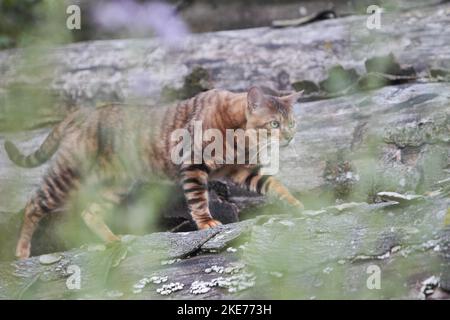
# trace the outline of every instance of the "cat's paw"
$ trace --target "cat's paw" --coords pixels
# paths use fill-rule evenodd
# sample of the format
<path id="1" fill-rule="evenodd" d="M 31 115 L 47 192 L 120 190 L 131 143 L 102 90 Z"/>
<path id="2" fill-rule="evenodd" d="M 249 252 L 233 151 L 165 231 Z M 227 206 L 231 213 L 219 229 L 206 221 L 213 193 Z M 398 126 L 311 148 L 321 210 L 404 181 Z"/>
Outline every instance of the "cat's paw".
<path id="1" fill-rule="evenodd" d="M 298 200 L 292 205 L 295 207 L 295 208 L 301 211 L 305 210 L 304 209 L 304 207 L 303 203 Z"/>
<path id="2" fill-rule="evenodd" d="M 299 200 L 295 199 L 294 200 L 292 203 L 290 203 L 291 208 L 293 208 L 295 212 L 300 214 L 301 213 L 304 211 L 304 205 Z"/>
<path id="3" fill-rule="evenodd" d="M 112 244 L 116 243 L 121 242 L 121 236 L 119 235 L 111 234 L 111 235 L 106 236 L 104 240 L 105 244 Z"/>
<path id="4" fill-rule="evenodd" d="M 223 224 L 219 221 L 214 219 L 209 219 L 211 220 L 200 221 L 202 222 L 197 222 L 198 229 L 200 230 L 212 228 L 222 225 Z"/>
<path id="5" fill-rule="evenodd" d="M 19 259 L 25 259 L 29 258 L 31 249 L 31 245 L 30 241 L 23 240 L 19 240 L 19 241 L 16 248 L 16 257 Z"/>
<path id="6" fill-rule="evenodd" d="M 138 237 L 134 235 L 126 234 L 124 235 L 118 235 L 116 236 L 120 239 L 121 243 L 128 244 L 134 242 Z"/>

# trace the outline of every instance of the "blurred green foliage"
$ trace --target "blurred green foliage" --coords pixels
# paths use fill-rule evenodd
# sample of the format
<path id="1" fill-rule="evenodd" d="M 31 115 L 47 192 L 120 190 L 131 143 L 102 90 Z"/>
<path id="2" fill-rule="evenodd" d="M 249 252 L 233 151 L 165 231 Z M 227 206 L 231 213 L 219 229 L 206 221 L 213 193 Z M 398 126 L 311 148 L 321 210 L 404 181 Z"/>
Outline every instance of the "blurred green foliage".
<path id="1" fill-rule="evenodd" d="M 0 49 L 3 49 L 17 46 L 22 35 L 31 30 L 39 19 L 39 14 L 37 8 L 43 1 L 41 0 L 0 0 Z"/>
<path id="2" fill-rule="evenodd" d="M 39 83 L 33 83 L 23 79 L 33 79 L 33 75 L 39 74 L 42 78 L 52 81 L 53 70 L 47 65 L 43 66 L 35 61 L 46 59 L 48 51 L 55 46 L 72 42 L 72 34 L 66 27 L 66 5 L 64 1 L 41 0 L 31 0 L 9 1 L 0 0 L 0 48 L 15 46 L 23 49 L 20 58 L 14 61 L 14 66 L 21 76 L 14 79 L 8 79 L 8 86 L 0 101 L 0 131 L 13 131 L 36 128 L 55 123 L 61 119 L 61 108 L 56 106 L 54 98 L 51 92 Z"/>
<path id="3" fill-rule="evenodd" d="M 40 44 L 58 44 L 71 42 L 72 37 L 65 26 L 66 14 L 66 5 L 64 1 L 36 0 L 0 0 L 0 49 Z"/>

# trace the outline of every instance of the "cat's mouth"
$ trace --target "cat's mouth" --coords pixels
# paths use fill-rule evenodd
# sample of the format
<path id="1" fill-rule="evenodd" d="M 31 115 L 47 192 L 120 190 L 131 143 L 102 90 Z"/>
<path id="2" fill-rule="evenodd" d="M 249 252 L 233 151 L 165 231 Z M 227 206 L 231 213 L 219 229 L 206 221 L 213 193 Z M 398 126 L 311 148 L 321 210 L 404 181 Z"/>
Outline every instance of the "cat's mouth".
<path id="1" fill-rule="evenodd" d="M 281 148 L 285 148 L 285 147 L 289 146 L 294 139 L 290 138 L 292 139 L 286 140 L 288 139 L 284 139 L 284 140 L 280 142 L 280 146 Z"/>

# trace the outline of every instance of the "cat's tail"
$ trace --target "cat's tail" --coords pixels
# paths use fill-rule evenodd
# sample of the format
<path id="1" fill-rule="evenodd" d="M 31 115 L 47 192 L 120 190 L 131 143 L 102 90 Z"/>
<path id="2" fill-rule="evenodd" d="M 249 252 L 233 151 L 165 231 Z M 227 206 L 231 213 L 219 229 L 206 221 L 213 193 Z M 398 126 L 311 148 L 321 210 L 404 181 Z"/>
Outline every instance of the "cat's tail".
<path id="1" fill-rule="evenodd" d="M 61 125 L 57 125 L 51 132 L 44 141 L 41 145 L 38 150 L 27 156 L 23 155 L 17 147 L 10 141 L 5 141 L 4 146 L 10 160 L 20 167 L 29 168 L 33 168 L 39 166 L 48 160 L 56 151 L 58 149 L 59 143 L 62 137 L 61 129 Z"/>

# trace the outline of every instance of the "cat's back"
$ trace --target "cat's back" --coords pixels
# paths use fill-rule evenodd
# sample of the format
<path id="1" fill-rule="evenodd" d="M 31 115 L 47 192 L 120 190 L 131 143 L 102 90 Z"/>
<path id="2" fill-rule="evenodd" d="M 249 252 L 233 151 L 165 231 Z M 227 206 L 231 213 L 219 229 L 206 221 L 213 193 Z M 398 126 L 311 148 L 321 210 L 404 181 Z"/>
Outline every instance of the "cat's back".
<path id="1" fill-rule="evenodd" d="M 212 89 L 200 93 L 191 98 L 181 101 L 177 104 L 169 107 L 167 111 L 173 125 L 173 128 L 181 128 L 189 126 L 194 121 L 202 121 L 207 122 L 215 117 L 220 116 L 221 107 L 224 107 L 234 102 L 242 99 L 243 95 L 242 93 L 236 93 L 222 89 Z"/>

